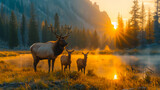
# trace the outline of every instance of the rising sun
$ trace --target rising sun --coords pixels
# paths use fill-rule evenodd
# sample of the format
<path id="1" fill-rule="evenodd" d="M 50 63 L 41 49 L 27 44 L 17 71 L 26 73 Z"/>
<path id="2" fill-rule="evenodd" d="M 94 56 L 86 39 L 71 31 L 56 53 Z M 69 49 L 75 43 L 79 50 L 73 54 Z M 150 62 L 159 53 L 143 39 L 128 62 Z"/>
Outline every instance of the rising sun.
<path id="1" fill-rule="evenodd" d="M 116 73 L 114 76 L 114 80 L 118 79 Z"/>
<path id="2" fill-rule="evenodd" d="M 118 26 L 117 22 L 112 22 L 112 26 L 113 24 L 115 31 L 117 28 L 117 24 Z"/>

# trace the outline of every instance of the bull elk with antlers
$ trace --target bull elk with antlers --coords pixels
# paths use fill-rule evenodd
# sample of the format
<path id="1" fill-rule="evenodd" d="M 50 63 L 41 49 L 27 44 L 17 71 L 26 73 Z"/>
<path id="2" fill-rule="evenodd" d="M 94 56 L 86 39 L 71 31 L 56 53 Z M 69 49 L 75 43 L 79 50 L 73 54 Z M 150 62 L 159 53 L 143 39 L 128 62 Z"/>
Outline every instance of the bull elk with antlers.
<path id="1" fill-rule="evenodd" d="M 56 33 L 56 29 L 54 33 L 56 36 L 57 40 L 55 41 L 51 41 L 44 43 L 35 43 L 30 47 L 31 53 L 33 57 L 34 61 L 33 66 L 34 66 L 34 70 L 36 73 L 36 67 L 40 60 L 48 59 L 48 67 L 49 67 L 48 71 L 50 72 L 50 63 L 52 59 L 52 71 L 53 73 L 54 64 L 55 60 L 57 57 L 58 56 L 64 51 L 65 45 L 66 47 L 68 43 L 65 41 L 69 35 L 70 34 L 69 30 L 66 36 L 59 35 Z M 51 28 L 51 29 L 53 33 L 52 26 Z M 71 29 L 71 27 L 67 28 L 70 29 Z"/>

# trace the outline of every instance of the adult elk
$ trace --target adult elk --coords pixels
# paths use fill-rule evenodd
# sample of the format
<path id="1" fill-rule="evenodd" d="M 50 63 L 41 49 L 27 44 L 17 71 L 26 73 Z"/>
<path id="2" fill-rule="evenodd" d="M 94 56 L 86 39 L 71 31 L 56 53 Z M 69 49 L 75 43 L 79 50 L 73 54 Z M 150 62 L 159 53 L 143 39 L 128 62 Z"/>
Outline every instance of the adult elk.
<path id="1" fill-rule="evenodd" d="M 33 57 L 34 61 L 33 66 L 34 66 L 34 70 L 36 73 L 36 70 L 37 72 L 36 67 L 40 60 L 47 59 L 48 59 L 48 67 L 49 67 L 48 71 L 50 72 L 50 63 L 52 59 L 52 71 L 53 73 L 54 64 L 55 60 L 57 57 L 58 56 L 62 53 L 65 47 L 65 45 L 66 47 L 68 43 L 65 41 L 66 39 L 69 35 L 69 30 L 68 33 L 66 36 L 58 35 L 57 36 L 56 29 L 54 33 L 56 36 L 57 40 L 55 41 L 51 41 L 44 43 L 35 43 L 30 47 L 31 53 Z M 71 29 L 70 27 L 69 29 Z"/>
<path id="2" fill-rule="evenodd" d="M 70 70 L 71 62 L 71 55 L 74 51 L 75 50 L 69 51 L 66 49 L 67 53 L 68 51 L 68 56 L 64 55 L 61 56 L 61 67 L 63 72 L 63 64 L 65 67 L 64 68 L 64 72 L 67 67 L 68 66 L 69 66 L 69 70 Z"/>
<path id="3" fill-rule="evenodd" d="M 78 60 L 77 58 L 77 67 L 79 72 L 81 69 L 81 73 L 83 68 L 84 69 L 84 73 L 85 75 L 85 71 L 87 60 L 87 56 L 89 52 L 88 51 L 85 55 L 82 51 L 83 56 L 84 54 L 84 59 L 79 58 Z"/>

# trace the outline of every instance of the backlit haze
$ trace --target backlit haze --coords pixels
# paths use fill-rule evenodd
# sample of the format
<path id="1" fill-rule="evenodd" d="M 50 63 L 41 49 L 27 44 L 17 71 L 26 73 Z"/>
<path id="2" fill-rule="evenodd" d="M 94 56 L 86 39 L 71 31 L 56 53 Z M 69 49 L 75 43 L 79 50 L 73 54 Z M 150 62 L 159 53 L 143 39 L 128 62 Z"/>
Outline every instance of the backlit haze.
<path id="1" fill-rule="evenodd" d="M 131 10 L 131 8 L 133 4 L 133 0 L 90 0 L 94 3 L 95 2 L 98 4 L 101 11 L 106 11 L 108 14 L 111 20 L 113 25 L 115 26 L 117 22 L 117 17 L 119 12 L 121 14 L 124 20 L 124 22 L 130 18 L 130 13 L 129 13 Z M 156 0 L 143 0 L 139 0 L 140 4 L 140 7 L 142 2 L 143 1 L 146 9 L 146 13 L 150 7 L 151 11 L 154 11 L 154 7 L 155 5 L 154 1 Z"/>

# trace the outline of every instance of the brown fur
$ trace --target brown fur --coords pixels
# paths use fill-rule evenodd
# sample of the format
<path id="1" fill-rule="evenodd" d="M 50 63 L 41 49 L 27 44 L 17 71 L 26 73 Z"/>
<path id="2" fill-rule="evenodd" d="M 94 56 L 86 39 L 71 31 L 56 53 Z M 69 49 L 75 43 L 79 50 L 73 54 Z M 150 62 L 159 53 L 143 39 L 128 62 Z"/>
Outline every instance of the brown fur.
<path id="1" fill-rule="evenodd" d="M 67 44 L 65 41 L 65 37 L 57 36 L 58 40 L 57 38 L 57 41 L 52 41 L 45 43 L 36 43 L 34 44 L 30 47 L 31 51 L 34 61 L 34 69 L 36 73 L 36 67 L 39 61 L 44 59 L 48 59 L 48 63 L 49 69 L 48 71 L 50 72 L 50 63 L 52 59 L 52 70 L 53 72 L 54 64 L 55 60 L 57 57 L 58 56 L 63 52 L 64 48 Z"/>
<path id="2" fill-rule="evenodd" d="M 61 62 L 62 72 L 63 70 L 63 64 L 65 67 L 64 68 L 64 72 L 67 67 L 68 66 L 69 66 L 69 70 L 70 70 L 71 62 L 71 55 L 74 51 L 75 50 L 70 51 L 66 50 L 68 52 L 68 56 L 65 55 L 61 56 Z"/>
<path id="3" fill-rule="evenodd" d="M 89 52 L 86 54 L 85 55 L 82 51 L 83 56 L 84 54 L 84 59 L 80 59 L 82 58 L 77 59 L 77 67 L 79 72 L 81 69 L 81 73 L 83 68 L 84 69 L 84 73 L 85 75 L 85 70 L 87 63 L 86 65 L 87 61 L 87 56 Z"/>

